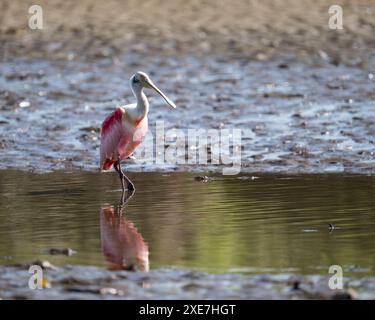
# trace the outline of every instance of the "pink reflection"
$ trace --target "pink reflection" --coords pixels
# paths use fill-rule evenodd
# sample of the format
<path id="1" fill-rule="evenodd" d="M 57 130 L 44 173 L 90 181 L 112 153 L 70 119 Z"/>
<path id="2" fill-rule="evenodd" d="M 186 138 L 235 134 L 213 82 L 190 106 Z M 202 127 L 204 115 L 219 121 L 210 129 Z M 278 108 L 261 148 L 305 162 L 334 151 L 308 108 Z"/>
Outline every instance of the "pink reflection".
<path id="1" fill-rule="evenodd" d="M 148 246 L 142 236 L 132 222 L 128 220 L 121 214 L 116 213 L 114 207 L 108 204 L 101 206 L 100 219 L 101 241 L 103 255 L 110 264 L 110 269 L 120 269 L 145 271 L 149 271 L 149 253 Z"/>

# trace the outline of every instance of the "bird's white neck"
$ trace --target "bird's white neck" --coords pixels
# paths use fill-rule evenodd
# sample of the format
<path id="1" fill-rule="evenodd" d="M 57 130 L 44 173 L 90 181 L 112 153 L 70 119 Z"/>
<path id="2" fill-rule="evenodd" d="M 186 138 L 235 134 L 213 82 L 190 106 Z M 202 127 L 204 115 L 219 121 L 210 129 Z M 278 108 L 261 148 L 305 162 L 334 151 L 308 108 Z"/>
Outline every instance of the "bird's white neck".
<path id="1" fill-rule="evenodd" d="M 140 121 L 141 120 L 145 117 L 147 116 L 149 109 L 149 103 L 147 98 L 144 92 L 143 93 L 143 88 L 131 88 L 133 89 L 133 93 L 137 100 L 137 104 L 135 108 L 132 111 L 131 117 L 135 119 L 134 120 Z"/>

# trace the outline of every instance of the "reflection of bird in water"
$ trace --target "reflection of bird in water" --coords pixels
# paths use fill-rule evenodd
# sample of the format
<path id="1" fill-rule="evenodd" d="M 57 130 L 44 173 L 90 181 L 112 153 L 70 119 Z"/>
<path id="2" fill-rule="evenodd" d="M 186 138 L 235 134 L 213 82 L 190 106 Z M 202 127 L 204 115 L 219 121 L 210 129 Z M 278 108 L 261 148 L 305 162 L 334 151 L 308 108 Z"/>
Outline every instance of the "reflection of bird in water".
<path id="1" fill-rule="evenodd" d="M 111 264 L 110 269 L 122 269 L 136 271 L 149 271 L 149 253 L 148 246 L 142 236 L 132 222 L 126 219 L 122 214 L 123 205 L 121 205 L 118 212 L 115 211 L 114 207 L 108 204 L 106 204 L 101 207 L 100 218 L 101 242 L 103 254 L 108 262 Z"/>

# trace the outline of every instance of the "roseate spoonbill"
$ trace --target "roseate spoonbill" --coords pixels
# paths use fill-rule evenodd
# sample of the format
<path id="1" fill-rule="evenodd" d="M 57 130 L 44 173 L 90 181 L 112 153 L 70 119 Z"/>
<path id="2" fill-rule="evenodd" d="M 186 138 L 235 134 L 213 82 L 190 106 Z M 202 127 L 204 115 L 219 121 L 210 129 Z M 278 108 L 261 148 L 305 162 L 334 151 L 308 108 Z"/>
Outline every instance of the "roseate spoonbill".
<path id="1" fill-rule="evenodd" d="M 101 171 L 108 170 L 114 167 L 120 177 L 123 193 L 125 190 L 125 181 L 127 184 L 127 190 L 131 191 L 135 190 L 134 185 L 128 177 L 123 172 L 121 166 L 121 160 L 130 157 L 146 135 L 148 128 L 148 119 L 149 105 L 148 100 L 143 91 L 144 87 L 153 89 L 164 98 L 164 99 L 172 108 L 176 108 L 175 104 L 155 85 L 147 74 L 143 72 L 136 72 L 130 79 L 130 85 L 133 93 L 136 98 L 137 103 L 123 106 L 118 108 L 106 118 L 102 124 L 101 131 L 100 160 L 100 167 Z"/>

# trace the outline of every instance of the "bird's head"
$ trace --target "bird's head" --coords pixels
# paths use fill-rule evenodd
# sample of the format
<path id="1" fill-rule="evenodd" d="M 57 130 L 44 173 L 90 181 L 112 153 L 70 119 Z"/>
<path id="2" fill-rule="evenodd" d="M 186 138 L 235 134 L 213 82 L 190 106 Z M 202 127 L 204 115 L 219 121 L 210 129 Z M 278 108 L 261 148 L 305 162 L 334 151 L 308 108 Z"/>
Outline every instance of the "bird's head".
<path id="1" fill-rule="evenodd" d="M 143 88 L 147 88 L 154 89 L 158 94 L 162 96 L 167 103 L 173 108 L 176 108 L 176 106 L 159 88 L 155 85 L 147 74 L 143 72 L 139 71 L 133 75 L 130 79 L 130 84 L 134 91 L 138 91 L 142 89 Z"/>

